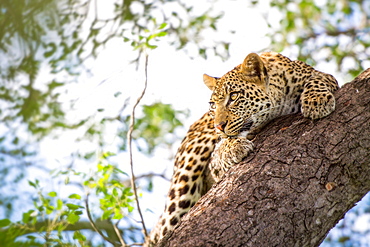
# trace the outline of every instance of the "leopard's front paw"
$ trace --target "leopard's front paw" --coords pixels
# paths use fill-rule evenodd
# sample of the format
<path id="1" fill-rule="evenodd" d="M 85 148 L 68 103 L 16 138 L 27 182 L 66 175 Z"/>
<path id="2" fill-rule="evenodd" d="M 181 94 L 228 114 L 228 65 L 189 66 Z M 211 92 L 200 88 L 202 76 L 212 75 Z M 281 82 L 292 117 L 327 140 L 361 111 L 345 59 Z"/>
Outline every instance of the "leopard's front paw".
<path id="1" fill-rule="evenodd" d="M 220 154 L 221 159 L 226 163 L 230 165 L 228 166 L 230 167 L 242 161 L 253 149 L 253 143 L 249 140 L 243 137 L 240 137 L 236 138 L 228 138 L 224 140 L 220 147 L 218 151 Z"/>
<path id="2" fill-rule="evenodd" d="M 315 95 L 308 99 L 304 99 L 302 103 L 302 109 L 301 109 L 303 116 L 312 119 L 317 119 L 322 118 L 328 115 L 335 110 L 335 99 L 332 93 L 327 91 L 325 95 Z"/>
<path id="3" fill-rule="evenodd" d="M 236 138 L 227 138 L 223 139 L 217 144 L 213 153 L 212 158 L 209 165 L 212 175 L 216 182 L 220 180 L 223 175 L 230 169 L 230 167 L 242 161 L 253 149 L 253 143 L 245 137 L 238 137 Z"/>

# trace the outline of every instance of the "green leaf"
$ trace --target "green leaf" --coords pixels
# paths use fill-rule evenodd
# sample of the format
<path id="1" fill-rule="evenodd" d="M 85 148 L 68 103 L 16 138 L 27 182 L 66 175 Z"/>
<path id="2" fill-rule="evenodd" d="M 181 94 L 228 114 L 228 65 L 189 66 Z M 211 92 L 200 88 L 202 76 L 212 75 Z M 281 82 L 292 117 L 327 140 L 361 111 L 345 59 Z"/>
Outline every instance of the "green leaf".
<path id="1" fill-rule="evenodd" d="M 47 194 L 51 197 L 56 197 L 57 195 L 57 193 L 53 191 L 51 192 L 50 192 Z"/>
<path id="2" fill-rule="evenodd" d="M 102 216 L 102 220 L 110 219 L 109 218 L 112 213 L 111 210 L 108 210 L 104 211 L 104 212 Z"/>
<path id="3" fill-rule="evenodd" d="M 344 243 L 350 240 L 351 238 L 348 236 L 342 236 L 338 238 L 338 242 L 340 243 Z"/>
<path id="4" fill-rule="evenodd" d="M 54 88 L 60 87 L 66 84 L 55 81 L 52 81 L 48 86 L 49 90 L 56 89 Z"/>
<path id="5" fill-rule="evenodd" d="M 152 192 L 153 190 L 153 181 L 151 180 L 149 180 L 149 183 L 147 188 L 149 192 Z"/>
<path id="6" fill-rule="evenodd" d="M 31 240 L 35 240 L 37 238 L 35 236 L 29 235 L 26 237 Z"/>
<path id="7" fill-rule="evenodd" d="M 117 210 L 112 218 L 113 219 L 117 219 L 118 220 L 123 218 L 123 215 L 118 211 Z"/>
<path id="8" fill-rule="evenodd" d="M 86 237 L 79 231 L 75 231 L 73 235 L 73 239 L 81 241 L 86 241 Z"/>
<path id="9" fill-rule="evenodd" d="M 158 32 L 157 37 L 162 37 L 167 35 L 168 33 L 163 31 L 159 33 Z"/>
<path id="10" fill-rule="evenodd" d="M 36 189 L 37 189 L 39 185 L 39 182 L 36 178 L 35 182 L 28 181 L 29 185 L 35 188 Z"/>
<path id="11" fill-rule="evenodd" d="M 23 213 L 22 218 L 22 222 L 24 223 L 28 223 L 30 218 L 30 212 L 26 212 L 28 213 Z"/>
<path id="12" fill-rule="evenodd" d="M 116 154 L 112 152 L 105 152 L 102 154 L 102 158 L 105 159 L 107 159 L 109 157 L 117 155 Z"/>
<path id="13" fill-rule="evenodd" d="M 0 222 L 0 227 L 5 227 L 11 224 L 11 221 L 8 219 L 1 219 Z"/>
<path id="14" fill-rule="evenodd" d="M 76 215 L 82 215 L 83 213 L 83 212 L 79 210 L 74 212 Z"/>
<path id="15" fill-rule="evenodd" d="M 118 191 L 115 187 L 112 192 L 112 193 L 116 198 L 118 195 Z"/>
<path id="16" fill-rule="evenodd" d="M 58 199 L 57 202 L 57 210 L 61 210 L 63 205 L 63 201 L 60 199 Z"/>
<path id="17" fill-rule="evenodd" d="M 45 48 L 44 57 L 47 58 L 51 56 L 55 53 L 57 49 L 57 45 L 54 43 L 50 43 L 44 48 L 50 47 L 50 50 L 47 51 Z"/>
<path id="18" fill-rule="evenodd" d="M 60 224 L 58 225 L 56 230 L 58 231 L 58 234 L 62 234 L 60 233 L 67 227 L 63 224 Z"/>
<path id="19" fill-rule="evenodd" d="M 159 27 L 158 29 L 164 29 L 167 25 L 167 23 L 162 23 Z"/>
<path id="20" fill-rule="evenodd" d="M 73 213 L 72 213 L 67 216 L 67 220 L 69 224 L 75 224 L 80 218 L 81 217 Z"/>
<path id="21" fill-rule="evenodd" d="M 116 98 L 120 96 L 120 95 L 123 93 L 119 91 L 115 93 L 114 94 L 115 99 Z"/>
<path id="22" fill-rule="evenodd" d="M 71 210 L 75 210 L 80 208 L 84 208 L 83 207 L 75 204 L 67 203 L 66 206 Z"/>
<path id="23" fill-rule="evenodd" d="M 133 206 L 129 205 L 127 207 L 129 212 L 131 212 L 129 213 L 133 212 L 134 208 Z"/>
<path id="24" fill-rule="evenodd" d="M 54 207 L 49 205 L 49 206 L 46 207 L 46 213 L 47 215 L 51 214 L 54 210 Z"/>
<path id="25" fill-rule="evenodd" d="M 115 173 L 120 173 L 125 175 L 129 175 L 127 173 L 119 169 L 120 168 L 115 167 L 114 170 Z"/>
<path id="26" fill-rule="evenodd" d="M 77 194 L 71 194 L 68 198 L 72 199 L 76 199 L 80 200 L 81 198 L 81 196 Z"/>

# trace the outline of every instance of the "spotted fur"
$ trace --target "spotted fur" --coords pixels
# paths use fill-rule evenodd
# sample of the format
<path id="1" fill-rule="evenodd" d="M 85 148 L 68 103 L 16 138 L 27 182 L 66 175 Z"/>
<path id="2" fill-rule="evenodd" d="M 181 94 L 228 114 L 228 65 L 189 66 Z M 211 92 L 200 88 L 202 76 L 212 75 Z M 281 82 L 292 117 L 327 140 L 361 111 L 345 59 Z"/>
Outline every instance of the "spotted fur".
<path id="1" fill-rule="evenodd" d="M 338 89 L 338 84 L 333 76 L 316 70 L 312 67 L 300 61 L 292 61 L 279 53 L 267 52 L 259 55 L 252 53 L 248 55 L 242 63 L 220 78 L 216 78 L 204 75 L 204 82 L 212 92 L 209 114 L 205 115 L 191 126 L 176 155 L 174 170 L 164 212 L 146 244 L 153 245 L 158 241 L 178 223 L 183 215 L 207 192 L 213 183 L 219 181 L 228 169 L 246 157 L 253 148 L 253 143 L 249 140 L 249 136 L 256 133 L 269 121 L 279 116 L 295 113 L 301 111 L 304 117 L 315 119 L 323 118 L 335 110 L 335 100 L 333 92 Z"/>

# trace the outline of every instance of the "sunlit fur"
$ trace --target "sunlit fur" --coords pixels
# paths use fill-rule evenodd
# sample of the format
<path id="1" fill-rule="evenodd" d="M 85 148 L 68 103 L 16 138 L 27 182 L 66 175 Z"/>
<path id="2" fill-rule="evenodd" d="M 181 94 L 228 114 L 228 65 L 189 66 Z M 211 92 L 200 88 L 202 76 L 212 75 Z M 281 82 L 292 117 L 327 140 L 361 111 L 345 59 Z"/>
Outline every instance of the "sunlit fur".
<path id="1" fill-rule="evenodd" d="M 288 58 L 276 53 L 263 53 L 259 55 L 252 53 L 247 56 L 243 63 L 221 77 L 217 78 L 206 75 L 203 76 L 204 83 L 212 92 L 210 103 L 210 114 L 206 114 L 191 126 L 176 155 L 173 174 L 164 212 L 144 246 L 153 246 L 176 226 L 180 221 L 182 216 L 209 190 L 213 183 L 220 180 L 230 167 L 239 162 L 253 149 L 253 143 L 246 138 L 247 134 L 255 132 L 271 120 L 279 116 L 301 111 L 304 117 L 315 119 L 325 117 L 335 109 L 335 100 L 332 92 L 338 88 L 336 80 L 330 75 L 320 72 L 300 61 L 292 61 Z"/>
<path id="2" fill-rule="evenodd" d="M 335 106 L 335 102 L 332 93 L 338 87 L 335 79 L 330 75 L 315 70 L 310 66 L 299 61 L 292 61 L 288 58 L 276 53 L 262 53 L 261 55 L 253 54 L 248 55 L 243 63 L 221 77 L 212 79 L 207 76 L 205 82 L 208 87 L 213 88 L 210 104 L 213 106 L 210 110 L 211 114 L 214 118 L 216 128 L 221 136 L 244 136 L 258 128 L 260 128 L 272 119 L 279 116 L 298 112 L 302 110 L 305 116 L 314 119 L 324 117 L 334 110 Z M 237 93 L 239 96 L 232 100 L 229 95 Z M 306 93 L 310 84 L 314 84 L 311 87 L 311 93 Z M 311 108 L 319 108 L 319 111 L 312 110 Z M 280 69 L 284 66 L 284 70 Z"/>

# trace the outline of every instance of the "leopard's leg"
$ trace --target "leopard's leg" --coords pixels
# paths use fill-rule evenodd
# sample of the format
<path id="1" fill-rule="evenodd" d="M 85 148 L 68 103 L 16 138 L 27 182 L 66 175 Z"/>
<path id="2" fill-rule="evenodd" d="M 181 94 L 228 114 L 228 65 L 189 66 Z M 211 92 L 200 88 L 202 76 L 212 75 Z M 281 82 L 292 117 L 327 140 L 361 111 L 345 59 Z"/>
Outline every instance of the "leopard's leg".
<path id="1" fill-rule="evenodd" d="M 206 191 L 209 187 L 209 181 L 204 181 L 204 172 L 208 167 L 208 163 L 212 152 L 213 152 L 217 136 L 214 131 L 213 120 L 208 113 L 191 126 L 186 136 L 183 140 L 175 158 L 174 171 L 171 181 L 169 192 L 167 196 L 165 209 L 157 224 L 151 233 L 149 241 L 147 240 L 146 246 L 151 246 L 156 243 L 168 232 L 173 229 L 183 215 L 189 211 Z M 151 244 L 148 243 L 150 240 Z"/>
<path id="2" fill-rule="evenodd" d="M 229 137 L 223 139 L 217 144 L 212 156 L 209 166 L 210 172 L 215 182 L 219 181 L 222 177 L 233 165 L 237 164 L 243 160 L 253 149 L 253 143 L 245 137 Z"/>
<path id="3" fill-rule="evenodd" d="M 304 117 L 315 119 L 323 118 L 333 112 L 335 108 L 335 100 L 333 92 L 338 89 L 338 84 L 335 78 L 328 74 L 320 72 L 316 72 L 308 79 L 304 86 L 303 91 L 301 95 L 301 111 Z"/>

